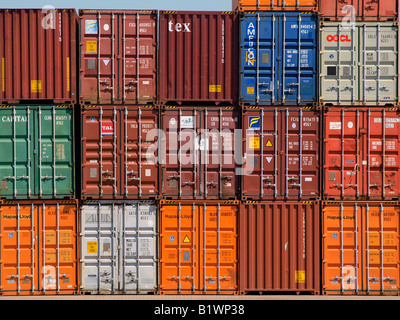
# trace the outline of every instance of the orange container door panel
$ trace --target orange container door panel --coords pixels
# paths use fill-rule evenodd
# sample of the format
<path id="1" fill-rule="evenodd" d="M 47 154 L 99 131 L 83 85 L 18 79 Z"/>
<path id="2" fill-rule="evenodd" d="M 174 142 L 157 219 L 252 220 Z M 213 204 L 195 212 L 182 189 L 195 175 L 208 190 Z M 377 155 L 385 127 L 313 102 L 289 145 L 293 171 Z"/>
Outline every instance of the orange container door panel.
<path id="1" fill-rule="evenodd" d="M 262 1 L 254 0 L 232 0 L 232 9 L 234 10 L 238 9 L 241 11 L 303 11 L 314 11 L 318 10 L 318 0 L 260 0 Z"/>

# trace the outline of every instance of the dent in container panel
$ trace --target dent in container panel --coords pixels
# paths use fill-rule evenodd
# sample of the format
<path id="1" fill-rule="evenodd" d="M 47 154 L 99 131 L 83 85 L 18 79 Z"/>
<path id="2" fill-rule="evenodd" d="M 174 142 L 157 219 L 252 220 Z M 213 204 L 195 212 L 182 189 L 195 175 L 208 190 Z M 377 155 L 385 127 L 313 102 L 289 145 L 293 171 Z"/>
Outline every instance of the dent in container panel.
<path id="1" fill-rule="evenodd" d="M 232 10 L 247 11 L 318 11 L 318 0 L 232 0 Z"/>
<path id="2" fill-rule="evenodd" d="M 398 14 L 399 4 L 398 0 L 377 0 L 373 1 L 367 0 L 319 0 L 320 15 L 322 20 L 331 21 L 341 21 L 344 19 L 349 19 L 353 15 L 356 20 L 361 21 L 394 21 L 398 20 Z"/>
<path id="3" fill-rule="evenodd" d="M 162 200 L 160 204 L 160 283 L 159 290 L 160 294 L 191 294 L 234 295 L 238 294 L 238 246 L 237 242 L 238 230 L 238 213 L 239 207 L 237 201 L 176 201 Z"/>
<path id="4" fill-rule="evenodd" d="M 321 196 L 320 168 L 321 150 L 320 136 L 321 128 L 321 111 L 300 107 L 276 107 L 243 107 L 243 138 L 244 158 L 241 195 L 243 200 L 297 200 L 308 199 L 319 200 Z"/>
<path id="5" fill-rule="evenodd" d="M 164 105 L 171 104 L 186 104 L 197 103 L 213 105 L 227 104 L 231 105 L 237 102 L 238 86 L 237 76 L 238 72 L 238 17 L 234 12 L 201 11 L 197 12 L 179 11 L 160 11 L 159 75 L 159 102 Z"/>
<path id="6" fill-rule="evenodd" d="M 80 37 L 81 41 L 80 54 L 81 63 L 80 82 L 80 102 L 87 105 L 96 104 L 154 104 L 157 99 L 156 83 L 158 27 L 157 12 L 149 10 L 136 11 L 132 10 L 80 10 Z"/>
<path id="7" fill-rule="evenodd" d="M 78 204 L 77 200 L 19 201 L 13 201 L 5 200 L 0 202 L 0 276 L 0 295 L 71 295 L 78 293 L 78 273 L 77 238 Z"/>
<path id="8" fill-rule="evenodd" d="M 159 177 L 158 150 L 158 142 L 157 138 L 158 132 L 159 108 L 152 106 L 114 105 L 99 105 L 95 106 L 82 106 L 81 125 L 82 142 L 81 195 L 84 200 L 93 199 L 158 199 L 159 195 L 158 181 Z"/>
<path id="9" fill-rule="evenodd" d="M 239 252 L 240 270 L 239 286 L 241 294 L 295 293 L 314 294 L 320 294 L 320 203 L 313 201 L 300 202 L 284 201 L 265 202 L 245 201 L 240 204 L 239 236 L 240 246 Z"/>
<path id="10" fill-rule="evenodd" d="M 0 9 L 0 73 L 1 77 L 0 94 L 0 103 L 5 104 L 17 104 L 26 102 L 54 104 L 73 104 L 77 102 L 78 89 L 77 82 L 77 42 L 78 18 L 75 9 L 56 9 L 52 10 L 32 9 Z"/>
<path id="11" fill-rule="evenodd" d="M 323 294 L 328 295 L 400 295 L 399 250 L 400 246 L 399 239 L 399 216 L 400 208 L 398 202 L 353 202 L 349 201 L 339 202 L 323 202 L 322 219 L 322 233 L 322 280 Z"/>
<path id="12" fill-rule="evenodd" d="M 396 200 L 400 199 L 399 178 L 400 161 L 399 157 L 400 117 L 397 108 L 349 108 L 327 108 L 324 113 L 324 135 L 325 139 L 324 158 L 324 198 L 331 200 Z"/>

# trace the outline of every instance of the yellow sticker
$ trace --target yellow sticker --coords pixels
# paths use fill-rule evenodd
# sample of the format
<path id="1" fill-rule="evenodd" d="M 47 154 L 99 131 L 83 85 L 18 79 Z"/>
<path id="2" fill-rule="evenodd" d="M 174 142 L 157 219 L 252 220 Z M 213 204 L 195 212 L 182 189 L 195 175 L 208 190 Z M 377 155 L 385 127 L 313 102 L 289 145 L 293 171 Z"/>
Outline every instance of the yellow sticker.
<path id="1" fill-rule="evenodd" d="M 209 92 L 212 93 L 221 93 L 221 85 L 209 85 Z"/>
<path id="2" fill-rule="evenodd" d="M 97 241 L 88 241 L 87 244 L 87 253 L 95 253 L 95 255 L 98 251 L 97 246 Z"/>
<path id="3" fill-rule="evenodd" d="M 190 243 L 191 242 L 188 236 L 186 234 L 186 236 L 183 241 L 183 243 Z"/>
<path id="4" fill-rule="evenodd" d="M 271 141 L 269 140 L 266 145 L 266 147 L 272 147 L 273 146 Z"/>
<path id="5" fill-rule="evenodd" d="M 254 94 L 254 87 L 247 87 L 247 94 L 252 95 Z"/>
<path id="6" fill-rule="evenodd" d="M 249 148 L 252 149 L 260 149 L 260 137 L 250 137 L 249 140 Z"/>
<path id="7" fill-rule="evenodd" d="M 86 46 L 86 51 L 89 52 L 97 52 L 97 41 L 87 41 Z"/>
<path id="8" fill-rule="evenodd" d="M 42 81 L 40 80 L 31 80 L 31 92 L 34 93 L 41 93 L 42 91 Z"/>
<path id="9" fill-rule="evenodd" d="M 299 284 L 305 283 L 305 271 L 303 270 L 296 270 L 295 273 L 295 283 L 301 283 Z"/>

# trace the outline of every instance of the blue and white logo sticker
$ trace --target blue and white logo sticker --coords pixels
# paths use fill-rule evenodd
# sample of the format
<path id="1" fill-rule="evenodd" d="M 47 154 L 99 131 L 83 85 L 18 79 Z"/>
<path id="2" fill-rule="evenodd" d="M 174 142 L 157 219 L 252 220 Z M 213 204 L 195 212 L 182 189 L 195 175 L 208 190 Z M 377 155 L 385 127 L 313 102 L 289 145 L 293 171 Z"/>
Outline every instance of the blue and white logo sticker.
<path id="1" fill-rule="evenodd" d="M 261 117 L 257 117 L 251 116 L 249 118 L 249 122 L 248 129 L 253 130 L 259 130 L 261 129 L 260 118 Z"/>
<path id="2" fill-rule="evenodd" d="M 86 20 L 85 23 L 85 33 L 88 34 L 97 34 L 98 32 L 98 24 L 96 20 Z"/>

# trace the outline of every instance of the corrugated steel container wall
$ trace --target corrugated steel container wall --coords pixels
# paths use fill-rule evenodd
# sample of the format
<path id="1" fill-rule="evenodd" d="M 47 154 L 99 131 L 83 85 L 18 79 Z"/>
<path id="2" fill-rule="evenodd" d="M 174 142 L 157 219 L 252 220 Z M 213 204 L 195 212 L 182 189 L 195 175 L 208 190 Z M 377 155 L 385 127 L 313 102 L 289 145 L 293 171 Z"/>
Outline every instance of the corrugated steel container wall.
<path id="1" fill-rule="evenodd" d="M 238 22 L 237 15 L 232 12 L 197 12 L 175 11 L 160 11 L 159 80 L 159 101 L 163 104 L 201 103 L 214 104 L 233 104 L 237 102 L 238 88 L 237 76 L 238 72 Z"/>
<path id="2" fill-rule="evenodd" d="M 323 203 L 322 222 L 323 227 L 322 246 L 322 278 L 323 294 L 332 295 L 400 295 L 399 240 L 399 216 L 400 208 L 399 203 L 373 202 L 355 202 L 330 203 Z"/>
<path id="3" fill-rule="evenodd" d="M 319 200 L 321 195 L 320 169 L 321 153 L 322 146 L 320 142 L 321 124 L 321 111 L 312 110 L 295 107 L 250 107 L 243 109 L 243 138 L 244 158 L 241 195 L 243 200 L 282 200 L 286 199 L 293 200 L 310 199 Z"/>
<path id="4" fill-rule="evenodd" d="M 83 106 L 81 116 L 81 195 L 82 199 L 157 199 L 159 194 L 158 183 L 159 176 L 157 132 L 153 132 L 159 126 L 159 109 L 153 106 L 134 106 L 130 105 L 118 106 Z"/>
<path id="5" fill-rule="evenodd" d="M 324 114 L 324 135 L 325 139 L 324 158 L 324 198 L 331 200 L 400 200 L 399 174 L 400 168 L 399 150 L 400 132 L 400 116 L 399 111 L 393 111 L 389 108 L 329 108 Z"/>
<path id="6" fill-rule="evenodd" d="M 78 293 L 78 263 L 77 234 L 78 204 L 76 200 L 44 201 L 7 201 L 0 202 L 0 295 L 70 295 Z"/>
<path id="7" fill-rule="evenodd" d="M 207 201 L 203 202 L 195 201 L 169 201 L 161 200 L 160 212 L 160 284 L 159 289 L 161 294 L 219 294 L 226 295 L 238 294 L 238 245 L 237 241 L 238 233 L 238 201 Z"/>
<path id="8" fill-rule="evenodd" d="M 80 76 L 80 104 L 155 104 L 157 97 L 156 89 L 157 75 L 157 48 L 158 24 L 156 11 L 140 11 L 128 10 L 124 11 L 114 10 L 80 10 L 80 60 L 81 65 Z"/>
<path id="9" fill-rule="evenodd" d="M 259 12 L 255 13 L 240 13 L 240 103 L 251 105 L 312 105 L 317 103 L 318 97 L 317 83 L 318 71 L 318 15 L 309 13 L 285 12 Z"/>
<path id="10" fill-rule="evenodd" d="M 240 282 L 239 280 L 241 294 L 275 292 L 287 293 L 291 292 L 320 294 L 320 202 L 283 202 L 277 201 L 275 202 L 242 202 L 240 212 L 240 229 L 239 233 L 240 243 Z"/>
<path id="11" fill-rule="evenodd" d="M 326 105 L 341 105 L 346 106 L 361 105 L 382 106 L 399 104 L 399 60 L 398 56 L 399 42 L 398 21 L 394 22 L 358 22 L 348 28 L 337 22 L 321 22 L 320 41 L 321 45 L 320 60 L 320 103 Z"/>
<path id="12" fill-rule="evenodd" d="M 398 20 L 398 9 L 399 4 L 398 0 L 376 0 L 372 1 L 368 0 L 319 0 L 319 7 L 320 15 L 322 20 L 337 21 L 349 20 L 353 14 L 355 19 L 361 21 L 387 21 L 389 20 L 394 21 Z"/>
<path id="13" fill-rule="evenodd" d="M 247 11 L 318 11 L 318 0 L 232 0 L 232 10 Z"/>
<path id="14" fill-rule="evenodd" d="M 0 97 L 0 103 L 8 104 L 39 101 L 51 104 L 74 104 L 77 100 L 77 41 L 78 17 L 75 9 L 58 9 L 54 11 L 48 11 L 40 9 L 0 9 L 0 72 L 1 76 Z"/>
<path id="15" fill-rule="evenodd" d="M 161 111 L 161 128 L 165 136 L 161 143 L 161 164 L 160 191 L 163 198 L 168 199 L 236 199 L 240 194 L 240 177 L 236 170 L 242 166 L 237 164 L 235 152 L 237 144 L 241 144 L 241 135 L 237 135 L 241 124 L 241 112 L 233 107 L 172 107 Z"/>
<path id="16" fill-rule="evenodd" d="M 74 110 L 72 105 L 56 105 L 36 106 L 14 105 L 14 106 L 0 106 L 0 152 L 0 198 L 7 199 L 52 199 L 73 198 L 75 194 L 75 153 Z"/>
<path id="17" fill-rule="evenodd" d="M 155 202 L 147 201 L 128 201 L 124 202 L 112 201 L 91 201 L 81 203 L 80 276 L 81 274 L 80 289 L 82 293 L 107 294 L 126 294 L 153 293 L 157 291 L 158 239 L 158 227 L 157 206 Z"/>

